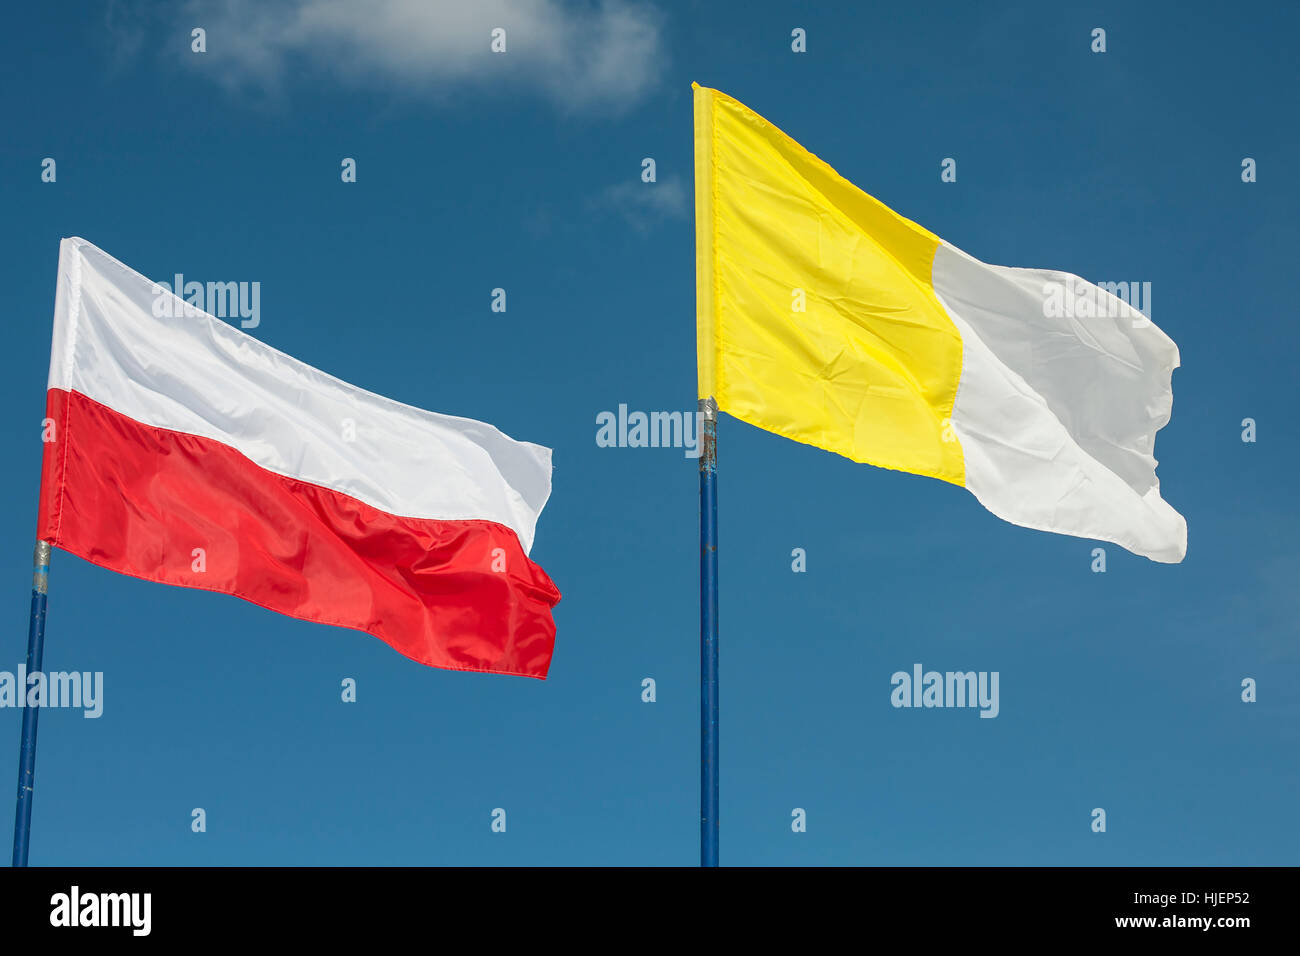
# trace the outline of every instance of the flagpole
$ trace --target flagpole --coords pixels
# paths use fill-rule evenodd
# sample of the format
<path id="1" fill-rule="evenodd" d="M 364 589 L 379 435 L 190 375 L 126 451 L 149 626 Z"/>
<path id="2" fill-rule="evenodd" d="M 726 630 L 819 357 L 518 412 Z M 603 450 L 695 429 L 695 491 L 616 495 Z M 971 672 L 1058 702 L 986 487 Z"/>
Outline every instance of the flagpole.
<path id="1" fill-rule="evenodd" d="M 18 694 L 24 695 L 16 813 L 15 820 L 12 866 L 27 867 L 33 792 L 39 706 L 29 706 L 25 698 L 27 687 L 17 687 Z M 48 584 L 48 573 L 51 550 L 49 543 L 38 539 L 35 549 L 31 607 L 26 665 L 27 676 L 42 670 L 44 632 Z"/>
<path id="2" fill-rule="evenodd" d="M 701 573 L 701 867 L 717 867 L 719 851 L 719 761 L 718 692 L 718 595 L 717 556 L 716 441 L 717 407 L 713 397 L 698 400 L 701 419 L 700 493 Z"/>

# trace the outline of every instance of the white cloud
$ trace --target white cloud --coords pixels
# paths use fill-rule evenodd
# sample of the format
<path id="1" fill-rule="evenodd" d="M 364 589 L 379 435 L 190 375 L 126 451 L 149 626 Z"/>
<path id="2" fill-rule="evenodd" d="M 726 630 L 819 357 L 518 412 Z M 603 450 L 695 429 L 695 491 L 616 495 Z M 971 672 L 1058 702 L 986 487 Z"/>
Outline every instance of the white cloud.
<path id="1" fill-rule="evenodd" d="M 645 233 L 652 227 L 665 221 L 684 217 L 687 211 L 687 190 L 679 177 L 672 176 L 660 182 L 646 183 L 639 181 L 621 183 L 605 187 L 593 204 L 598 208 L 614 212 L 620 215 L 638 232 Z"/>
<path id="2" fill-rule="evenodd" d="M 115 68 L 122 68 L 137 58 L 145 42 L 146 32 L 142 16 L 125 5 L 124 0 L 108 0 L 104 7 L 104 23 L 106 35 L 111 42 L 111 65 Z"/>
<path id="3" fill-rule="evenodd" d="M 230 86 L 279 91 L 300 74 L 337 79 L 354 85 L 443 94 L 465 86 L 507 87 L 513 92 L 540 93 L 566 110 L 604 108 L 616 111 L 631 105 L 656 82 L 664 58 L 659 11 L 639 0 L 278 0 L 214 0 L 192 4 L 186 15 L 185 32 L 197 25 L 207 30 L 207 51 L 200 66 Z M 506 53 L 494 53 L 489 49 L 494 28 L 506 30 Z"/>

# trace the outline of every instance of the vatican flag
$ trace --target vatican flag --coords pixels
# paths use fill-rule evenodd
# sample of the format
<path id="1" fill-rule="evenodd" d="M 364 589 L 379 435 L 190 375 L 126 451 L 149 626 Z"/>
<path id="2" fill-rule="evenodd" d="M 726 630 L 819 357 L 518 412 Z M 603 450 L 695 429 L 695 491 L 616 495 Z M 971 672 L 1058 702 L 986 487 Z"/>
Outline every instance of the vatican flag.
<path id="1" fill-rule="evenodd" d="M 988 265 L 968 255 L 864 193 L 772 124 L 729 96 L 695 85 L 695 131 L 698 386 L 701 399 L 714 398 L 719 409 L 760 428 L 873 465 L 939 478 L 966 488 L 992 513 L 1019 526 L 1113 542 L 1158 562 L 1180 562 L 1186 553 L 1186 522 L 1161 496 L 1153 458 L 1155 434 L 1171 417 L 1171 373 L 1180 364 L 1176 344 L 1124 298 L 1069 273 Z"/>

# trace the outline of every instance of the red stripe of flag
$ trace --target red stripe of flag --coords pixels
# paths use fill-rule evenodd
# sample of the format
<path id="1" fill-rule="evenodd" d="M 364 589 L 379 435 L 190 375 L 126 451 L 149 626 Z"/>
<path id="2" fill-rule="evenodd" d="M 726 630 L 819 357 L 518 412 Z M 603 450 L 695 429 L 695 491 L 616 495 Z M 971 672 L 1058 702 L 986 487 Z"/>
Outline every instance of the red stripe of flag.
<path id="1" fill-rule="evenodd" d="M 441 668 L 546 678 L 556 630 L 551 613 L 561 596 L 548 575 L 525 554 L 513 529 L 491 521 L 418 519 L 388 514 L 343 493 L 268 471 L 220 441 L 142 424 L 77 392 L 51 388 L 47 395 L 47 415 L 55 424 L 55 441 L 45 445 L 38 533 L 41 539 L 109 569 L 155 582 L 228 593 L 294 618 L 363 630 L 419 663 Z M 198 548 L 202 548 L 206 569 L 194 570 Z"/>

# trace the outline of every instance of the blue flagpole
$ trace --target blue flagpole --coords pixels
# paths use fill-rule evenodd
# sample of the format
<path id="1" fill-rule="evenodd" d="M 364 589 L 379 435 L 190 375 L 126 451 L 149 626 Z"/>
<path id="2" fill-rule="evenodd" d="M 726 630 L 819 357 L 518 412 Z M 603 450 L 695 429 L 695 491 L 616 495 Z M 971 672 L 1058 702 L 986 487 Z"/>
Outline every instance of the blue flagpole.
<path id="1" fill-rule="evenodd" d="M 33 792 L 39 706 L 26 706 L 27 686 L 21 686 L 16 689 L 24 698 L 12 864 L 15 867 L 27 867 Z M 26 665 L 28 675 L 41 671 L 42 666 L 49 565 L 51 550 L 48 542 L 39 539 L 35 549 L 31 607 Z"/>
<path id="2" fill-rule="evenodd" d="M 718 694 L 718 592 L 716 471 L 717 467 L 716 442 L 717 407 L 713 397 L 698 400 L 701 419 L 700 493 L 701 571 L 701 867 L 717 867 L 719 855 L 719 759 Z"/>

